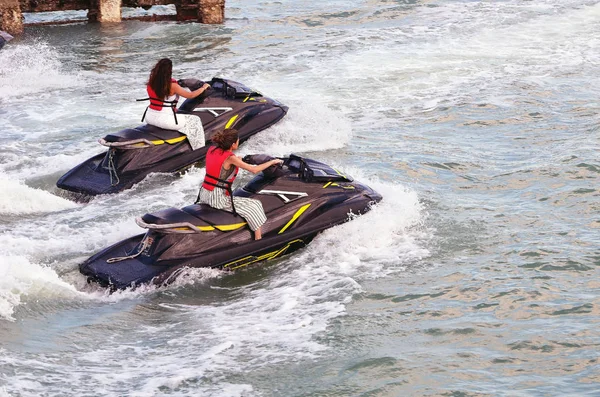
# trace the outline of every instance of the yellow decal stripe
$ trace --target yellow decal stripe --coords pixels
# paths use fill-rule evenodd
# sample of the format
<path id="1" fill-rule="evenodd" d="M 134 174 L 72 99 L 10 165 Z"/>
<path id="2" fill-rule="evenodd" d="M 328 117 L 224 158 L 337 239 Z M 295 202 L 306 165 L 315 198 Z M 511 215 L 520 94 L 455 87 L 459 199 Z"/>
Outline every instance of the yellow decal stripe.
<path id="1" fill-rule="evenodd" d="M 351 185 L 341 185 L 337 183 L 332 182 L 328 182 L 322 187 L 324 188 L 328 188 L 326 187 L 332 186 L 332 187 L 336 186 L 340 187 L 344 189 L 355 189 L 355 186 Z"/>
<path id="2" fill-rule="evenodd" d="M 293 243 L 300 242 L 304 243 L 303 240 L 299 239 L 296 239 L 290 242 L 285 246 L 271 254 L 268 260 L 272 260 L 286 252 L 287 250 Z"/>
<path id="3" fill-rule="evenodd" d="M 229 121 L 227 123 L 225 127 L 226 129 L 231 127 L 234 123 L 236 120 L 238 116 L 239 115 L 234 115 L 236 116 L 231 117 Z"/>
<path id="4" fill-rule="evenodd" d="M 347 177 L 336 169 L 333 170 L 336 171 L 337 174 L 345 178 Z"/>
<path id="5" fill-rule="evenodd" d="M 188 138 L 186 137 L 188 136 L 183 136 L 175 138 L 167 140 L 165 141 L 170 144 L 171 144 L 180 142 Z"/>
<path id="6" fill-rule="evenodd" d="M 225 268 L 229 267 L 233 270 L 242 267 L 247 266 L 254 263 L 265 260 L 272 260 L 285 253 L 292 244 L 299 242 L 304 243 L 302 239 L 296 239 L 289 242 L 284 246 L 278 250 L 268 253 L 258 257 L 254 256 L 248 256 L 229 263 L 222 266 Z M 232 266 L 242 262 L 244 262 L 236 266 Z"/>
<path id="7" fill-rule="evenodd" d="M 244 261 L 250 259 L 256 258 L 257 257 L 249 256 L 248 256 L 226 264 L 222 266 L 225 268 L 236 264 Z M 254 261 L 248 262 L 238 266 L 232 267 L 232 269 L 235 269 L 240 267 L 245 266 L 251 263 L 255 262 L 255 259 Z"/>
<path id="8" fill-rule="evenodd" d="M 211 226 L 197 226 L 197 228 L 204 232 L 208 231 L 212 231 L 216 229 L 215 228 L 221 231 L 229 231 L 236 230 L 240 228 L 245 226 L 247 224 L 244 222 L 242 223 L 233 224 L 221 225 L 215 225 L 215 227 Z M 175 228 L 175 230 L 189 230 L 189 228 L 187 227 L 182 227 L 178 228 Z"/>
<path id="9" fill-rule="evenodd" d="M 281 234 L 299 218 L 302 214 L 304 212 L 309 208 L 311 204 L 310 203 L 301 207 L 294 215 L 291 219 L 277 234 Z"/>
<path id="10" fill-rule="evenodd" d="M 180 142 L 186 139 L 188 137 L 184 136 L 181 136 L 183 137 L 179 137 L 166 140 L 160 140 L 150 141 L 155 145 L 160 145 L 165 143 L 172 144 Z"/>
<path id="11" fill-rule="evenodd" d="M 231 224 L 227 225 L 215 225 L 216 228 L 221 231 L 229 231 L 236 230 L 246 225 L 246 222 L 242 222 L 244 223 Z M 206 226 L 207 230 L 212 230 L 212 226 Z M 211 229 L 207 229 L 210 228 L 211 228 Z"/>

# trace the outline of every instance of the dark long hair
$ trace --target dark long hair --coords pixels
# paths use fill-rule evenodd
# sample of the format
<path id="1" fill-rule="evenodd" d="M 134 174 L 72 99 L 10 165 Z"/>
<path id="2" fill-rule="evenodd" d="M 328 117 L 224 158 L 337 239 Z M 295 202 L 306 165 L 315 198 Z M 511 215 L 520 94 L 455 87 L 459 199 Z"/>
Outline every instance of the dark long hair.
<path id="1" fill-rule="evenodd" d="M 238 140 L 238 131 L 235 129 L 224 129 L 224 130 L 215 134 L 211 139 L 214 144 L 220 149 L 224 151 L 225 150 L 229 150 L 234 143 Z"/>
<path id="2" fill-rule="evenodd" d="M 152 70 L 147 84 L 153 89 L 157 96 L 157 99 L 162 99 L 166 97 L 170 94 L 172 73 L 172 62 L 169 58 L 164 58 L 159 60 Z"/>

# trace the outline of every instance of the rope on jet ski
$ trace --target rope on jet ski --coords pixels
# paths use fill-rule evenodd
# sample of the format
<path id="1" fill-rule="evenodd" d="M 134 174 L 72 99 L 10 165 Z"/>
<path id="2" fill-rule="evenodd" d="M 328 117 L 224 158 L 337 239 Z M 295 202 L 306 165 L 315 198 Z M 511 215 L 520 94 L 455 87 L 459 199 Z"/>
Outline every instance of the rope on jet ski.
<path id="1" fill-rule="evenodd" d="M 115 186 L 119 184 L 120 183 L 120 179 L 119 179 L 117 170 L 114 163 L 114 155 L 115 149 L 110 149 L 109 152 L 108 164 L 108 168 L 110 179 L 111 186 Z M 113 183 L 113 179 L 117 181 Z"/>
<path id="2" fill-rule="evenodd" d="M 141 254 L 148 246 L 148 238 L 144 238 L 142 242 L 142 246 L 138 252 L 137 254 L 122 257 L 118 257 L 110 258 L 105 261 L 108 263 L 114 263 L 126 260 L 135 258 Z"/>

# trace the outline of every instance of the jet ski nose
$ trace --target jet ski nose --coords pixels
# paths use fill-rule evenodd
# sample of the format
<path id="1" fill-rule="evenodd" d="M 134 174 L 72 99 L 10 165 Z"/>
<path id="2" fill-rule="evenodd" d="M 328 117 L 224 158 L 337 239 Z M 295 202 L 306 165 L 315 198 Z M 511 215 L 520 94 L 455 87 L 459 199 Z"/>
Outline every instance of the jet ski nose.
<path id="1" fill-rule="evenodd" d="M 382 200 L 383 198 L 380 194 L 372 190 L 368 192 L 365 192 L 365 195 L 375 202 L 378 202 Z"/>

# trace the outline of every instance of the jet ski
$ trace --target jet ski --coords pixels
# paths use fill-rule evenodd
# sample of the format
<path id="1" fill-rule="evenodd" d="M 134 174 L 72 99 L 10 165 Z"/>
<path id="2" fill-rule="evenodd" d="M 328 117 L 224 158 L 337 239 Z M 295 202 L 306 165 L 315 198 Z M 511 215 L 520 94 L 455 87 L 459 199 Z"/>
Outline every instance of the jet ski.
<path id="1" fill-rule="evenodd" d="M 260 200 L 267 216 L 267 221 L 262 227 L 262 240 L 253 240 L 253 234 L 242 217 L 230 212 L 215 209 L 204 204 L 193 204 L 180 209 L 169 208 L 137 218 L 137 224 L 148 231 L 119 242 L 94 255 L 79 265 L 80 272 L 88 278 L 88 283 L 96 283 L 113 291 L 147 284 L 159 286 L 169 284 L 188 268 L 217 268 L 227 270 L 235 270 L 258 262 L 271 260 L 292 252 L 307 245 L 319 232 L 350 220 L 353 215 L 363 214 L 382 199 L 381 195 L 367 186 L 321 162 L 291 154 L 280 166 L 272 166 L 255 176 L 249 183 L 233 192 L 234 196 L 249 197 Z M 265 155 L 245 156 L 244 161 L 253 164 L 261 164 L 273 158 Z"/>
<path id="2" fill-rule="evenodd" d="M 4 31 L 0 31 L 0 49 L 2 49 L 6 43 L 13 39 L 14 37 L 6 32 Z"/>
<path id="3" fill-rule="evenodd" d="M 286 115 L 288 107 L 255 91 L 240 83 L 228 79 L 213 78 L 208 84 L 212 87 L 198 97 L 185 100 L 176 113 L 192 114 L 201 118 L 205 133 L 206 145 L 193 151 L 185 135 L 175 130 L 168 130 L 146 124 L 107 135 L 98 142 L 109 149 L 91 158 L 64 174 L 57 182 L 57 187 L 73 193 L 73 199 L 82 200 L 100 194 L 115 193 L 129 188 L 142 180 L 150 173 L 158 172 L 167 173 L 180 171 L 204 159 L 212 136 L 225 128 L 236 128 L 241 142 L 243 142 L 253 135 L 273 125 Z M 188 87 L 193 90 L 202 86 L 205 82 L 195 79 L 179 80 L 180 85 Z"/>

